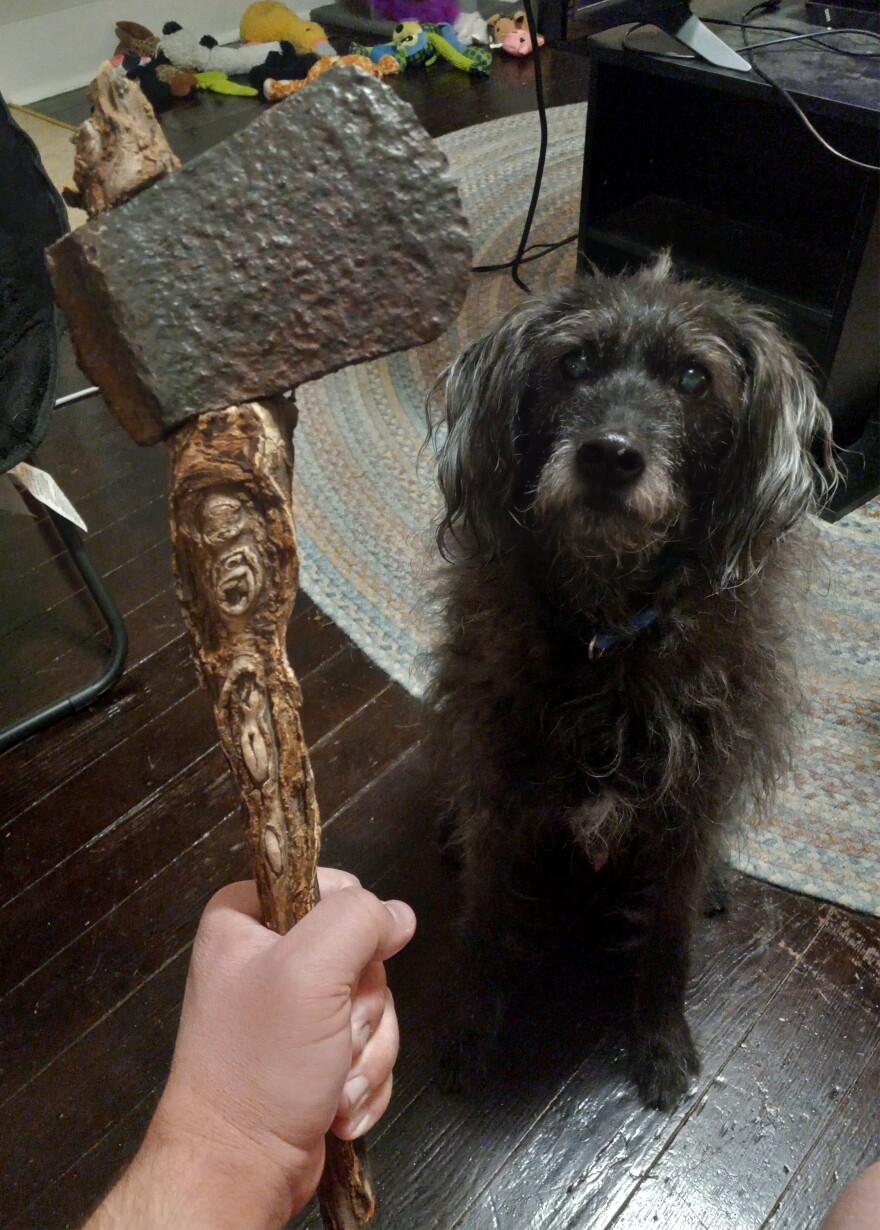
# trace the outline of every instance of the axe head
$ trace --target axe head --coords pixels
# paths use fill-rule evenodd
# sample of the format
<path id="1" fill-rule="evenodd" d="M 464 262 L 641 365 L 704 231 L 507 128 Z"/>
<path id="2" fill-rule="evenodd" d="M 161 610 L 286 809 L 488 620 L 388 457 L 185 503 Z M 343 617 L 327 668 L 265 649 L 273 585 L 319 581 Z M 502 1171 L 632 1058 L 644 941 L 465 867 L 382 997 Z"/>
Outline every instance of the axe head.
<path id="1" fill-rule="evenodd" d="M 113 210 L 87 223 L 48 249 L 48 261 L 58 300 L 66 315 L 79 362 L 130 434 L 140 443 L 153 443 L 200 413 L 278 393 L 348 365 L 434 339 L 456 317 L 466 291 L 471 249 L 457 188 L 448 177 L 446 160 L 418 122 L 411 108 L 382 83 L 352 68 L 326 73 L 316 83 L 264 113 L 242 131 Z"/>

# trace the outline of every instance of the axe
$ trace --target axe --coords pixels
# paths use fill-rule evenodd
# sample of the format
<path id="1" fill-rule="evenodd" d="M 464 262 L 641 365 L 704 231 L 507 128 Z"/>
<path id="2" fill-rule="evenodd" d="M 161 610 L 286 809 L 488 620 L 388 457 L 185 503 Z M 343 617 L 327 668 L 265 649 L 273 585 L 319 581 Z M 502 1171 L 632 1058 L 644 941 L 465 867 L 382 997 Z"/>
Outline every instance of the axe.
<path id="1" fill-rule="evenodd" d="M 246 805 L 249 843 L 265 925 L 283 934 L 315 904 L 320 815 L 300 719 L 301 692 L 286 656 L 285 637 L 299 578 L 291 495 L 295 386 L 345 366 L 432 340 L 451 322 L 463 302 L 470 262 L 466 223 L 445 161 L 406 105 L 385 85 L 353 69 L 337 69 L 262 115 L 230 139 L 180 168 L 140 91 L 104 67 L 93 88 L 94 111 L 79 133 L 74 175 L 92 220 L 50 247 L 47 258 L 58 302 L 64 310 L 78 360 L 123 426 L 141 445 L 166 440 L 171 448 L 170 518 L 177 587 L 224 750 Z M 325 1228 L 348 1230 L 364 1225 L 375 1207 L 363 1152 L 329 1134 L 319 1197 Z"/>

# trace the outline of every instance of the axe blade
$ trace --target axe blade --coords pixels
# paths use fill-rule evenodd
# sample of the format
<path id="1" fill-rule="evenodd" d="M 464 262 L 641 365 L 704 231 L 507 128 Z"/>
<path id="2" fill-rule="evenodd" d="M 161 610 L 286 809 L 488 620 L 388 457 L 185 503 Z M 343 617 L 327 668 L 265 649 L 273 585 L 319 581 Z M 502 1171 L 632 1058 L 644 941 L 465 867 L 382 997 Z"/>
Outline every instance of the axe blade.
<path id="1" fill-rule="evenodd" d="M 265 113 L 239 133 L 158 182 L 128 202 L 80 227 L 49 248 L 48 261 L 57 297 L 65 313 L 78 359 L 120 421 L 139 443 L 153 443 L 201 413 L 277 393 L 340 368 L 432 340 L 454 319 L 464 299 L 470 263 L 470 245 L 458 190 L 447 175 L 447 163 L 407 105 L 386 86 L 356 69 L 337 69 Z"/>

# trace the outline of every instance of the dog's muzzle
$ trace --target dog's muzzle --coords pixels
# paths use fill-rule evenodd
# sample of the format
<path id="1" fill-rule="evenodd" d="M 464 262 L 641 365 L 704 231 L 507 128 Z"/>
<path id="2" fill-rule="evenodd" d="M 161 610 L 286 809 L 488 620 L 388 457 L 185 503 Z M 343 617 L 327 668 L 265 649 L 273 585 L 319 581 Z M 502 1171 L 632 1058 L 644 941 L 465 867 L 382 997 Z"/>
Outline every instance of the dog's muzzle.
<path id="1" fill-rule="evenodd" d="M 646 457 L 636 441 L 621 432 L 613 431 L 602 431 L 587 438 L 579 445 L 576 455 L 577 468 L 582 477 L 592 484 L 608 487 L 620 487 L 632 483 L 642 475 L 646 466 Z"/>

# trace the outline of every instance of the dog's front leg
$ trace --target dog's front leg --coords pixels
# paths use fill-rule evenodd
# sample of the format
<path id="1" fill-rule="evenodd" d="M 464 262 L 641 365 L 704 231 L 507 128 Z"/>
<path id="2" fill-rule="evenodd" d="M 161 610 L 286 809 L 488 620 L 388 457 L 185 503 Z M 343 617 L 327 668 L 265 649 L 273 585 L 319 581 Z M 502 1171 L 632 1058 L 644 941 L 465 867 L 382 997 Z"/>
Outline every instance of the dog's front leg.
<path id="1" fill-rule="evenodd" d="M 485 829 L 464 846 L 462 871 L 463 907 L 451 948 L 448 980 L 453 992 L 453 1008 L 443 1028 L 440 1083 L 447 1091 L 456 1092 L 472 1088 L 486 1075 L 491 1057 L 498 1052 L 505 1018 L 518 989 L 528 946 L 524 933 L 523 909 L 505 842 Z"/>
<path id="2" fill-rule="evenodd" d="M 673 863 L 664 857 L 646 882 L 643 878 L 638 910 L 645 928 L 644 939 L 638 950 L 634 975 L 631 1023 L 628 1044 L 628 1071 L 645 1106 L 671 1112 L 687 1092 L 692 1078 L 699 1073 L 699 1058 L 685 1017 L 684 1006 L 690 967 L 690 942 L 701 877 L 701 859 L 691 843 L 677 852 Z"/>

